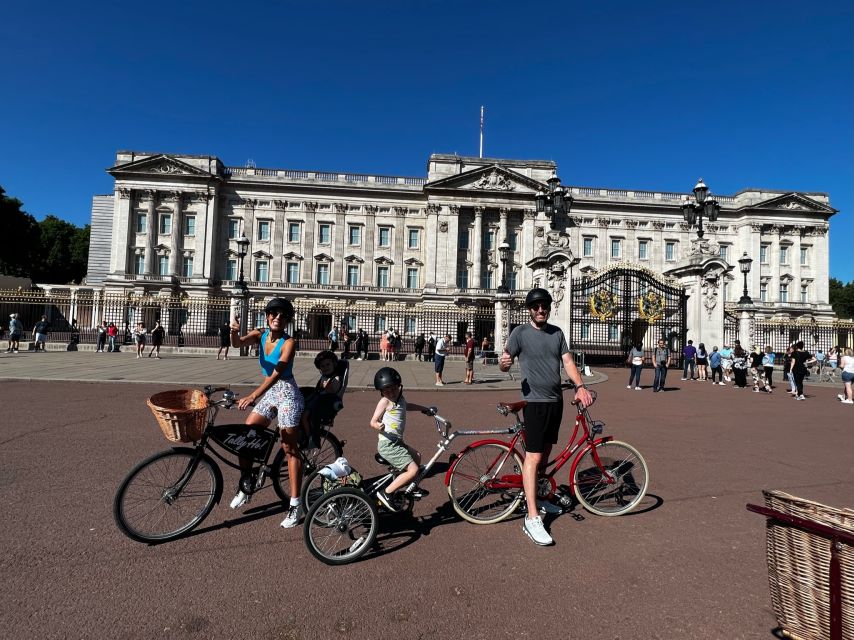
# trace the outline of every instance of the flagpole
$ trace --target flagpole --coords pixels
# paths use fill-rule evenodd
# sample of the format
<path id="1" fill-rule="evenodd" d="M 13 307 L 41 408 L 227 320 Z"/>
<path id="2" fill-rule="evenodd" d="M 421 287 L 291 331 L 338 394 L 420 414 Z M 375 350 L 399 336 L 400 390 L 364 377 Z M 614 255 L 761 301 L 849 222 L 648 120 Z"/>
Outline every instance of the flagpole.
<path id="1" fill-rule="evenodd" d="M 480 144 L 479 157 L 483 159 L 483 144 L 484 122 L 484 107 L 482 104 L 480 114 Z"/>

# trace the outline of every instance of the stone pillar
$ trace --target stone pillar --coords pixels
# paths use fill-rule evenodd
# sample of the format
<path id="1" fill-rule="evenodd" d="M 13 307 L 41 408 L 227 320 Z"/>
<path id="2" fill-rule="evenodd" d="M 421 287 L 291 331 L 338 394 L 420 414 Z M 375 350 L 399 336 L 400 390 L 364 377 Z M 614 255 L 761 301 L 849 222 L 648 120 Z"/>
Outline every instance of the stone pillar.
<path id="1" fill-rule="evenodd" d="M 433 203 L 428 203 L 426 208 L 427 218 L 425 233 L 425 245 L 426 251 L 425 258 L 426 264 L 424 289 L 434 289 L 437 285 L 437 259 L 438 227 L 438 219 L 440 211 L 440 205 Z"/>
<path id="2" fill-rule="evenodd" d="M 156 191 L 150 189 L 147 193 L 149 199 L 147 208 L 146 231 L 147 235 L 146 240 L 144 260 L 144 271 L 146 275 L 154 275 L 154 249 L 157 237 L 156 214 Z"/>
<path id="3" fill-rule="evenodd" d="M 365 205 L 365 222 L 363 243 L 364 251 L 363 257 L 365 261 L 360 269 L 362 286 L 371 286 L 375 284 L 373 277 L 374 260 L 376 256 L 375 251 L 376 215 L 378 208 L 376 205 Z M 369 333 L 373 333 L 373 326 L 370 326 Z M 310 256 L 306 256 L 307 261 Z M 306 244 L 307 248 L 311 245 Z"/>
<path id="4" fill-rule="evenodd" d="M 393 263 L 389 281 L 389 286 L 394 287 L 405 287 L 406 283 L 405 276 L 406 266 L 403 261 L 404 257 L 404 248 L 406 245 L 406 217 L 409 212 L 408 207 L 395 207 L 394 211 L 396 215 L 396 219 L 394 229 L 394 239 L 392 243 L 391 256 Z"/>
<path id="5" fill-rule="evenodd" d="M 739 318 L 739 338 L 742 348 L 749 351 L 754 340 L 753 319 L 755 308 L 753 304 L 738 304 Z"/>
<path id="6" fill-rule="evenodd" d="M 110 268 L 110 273 L 123 274 L 128 272 L 128 261 L 135 243 L 135 234 L 133 206 L 134 197 L 139 195 L 129 188 L 116 188 L 114 194 L 114 218 L 112 230 Z"/>
<path id="7" fill-rule="evenodd" d="M 505 207 L 501 207 L 499 210 L 499 230 L 498 237 L 496 240 L 496 247 L 509 238 L 507 236 L 508 230 L 508 217 L 509 209 Z"/>
<path id="8" fill-rule="evenodd" d="M 772 275 L 771 285 L 773 289 L 770 293 L 770 300 L 780 303 L 780 297 L 781 273 L 780 257 L 781 237 L 782 227 L 776 224 L 772 229 L 770 252 L 771 275 Z"/>
<path id="9" fill-rule="evenodd" d="M 721 257 L 704 253 L 696 253 L 680 261 L 677 266 L 665 274 L 678 279 L 688 297 L 686 308 L 686 340 L 691 339 L 696 344 L 705 343 L 709 350 L 715 345 L 723 345 L 724 304 L 723 293 L 726 274 L 731 268 Z"/>
<path id="10" fill-rule="evenodd" d="M 472 244 L 472 257 L 474 276 L 474 280 L 469 283 L 471 288 L 482 288 L 482 223 L 484 207 L 476 206 L 474 209 L 475 217 Z"/>
<path id="11" fill-rule="evenodd" d="M 302 283 L 313 283 L 315 276 L 315 264 L 314 257 L 312 252 L 315 251 L 316 214 L 318 202 L 304 202 L 304 206 L 306 213 L 306 217 L 303 246 L 305 247 L 305 263 L 300 279 Z M 369 233 L 367 223 L 366 225 L 366 242 Z M 366 249 L 371 246 L 366 243 Z M 368 217 L 369 223 L 373 221 Z"/>
<path id="12" fill-rule="evenodd" d="M 522 265 L 526 265 L 534 256 L 534 243 L 535 239 L 534 224 L 536 213 L 534 209 L 528 208 L 523 210 L 523 219 L 521 237 L 517 239 L 517 246 L 520 253 Z M 530 289 L 533 281 L 532 271 L 529 269 L 522 269 L 519 275 L 521 276 L 517 281 L 517 287 L 520 291 Z"/>
<path id="13" fill-rule="evenodd" d="M 172 218 L 171 239 L 170 272 L 172 276 L 181 276 L 181 253 L 182 219 L 181 215 L 182 205 L 182 193 L 177 191 L 172 194 L 174 201 L 174 209 Z"/>
<path id="14" fill-rule="evenodd" d="M 335 217 L 335 223 L 333 231 L 334 236 L 332 254 L 334 261 L 330 266 L 330 283 L 336 285 L 342 285 L 346 283 L 345 274 L 346 269 L 344 261 L 347 231 L 345 219 L 345 215 L 349 208 L 348 203 L 334 203 Z"/>
<path id="15" fill-rule="evenodd" d="M 220 247 L 220 237 L 217 237 L 217 232 L 225 236 L 225 218 L 220 223 L 219 214 L 219 200 L 217 191 L 202 191 L 196 193 L 195 199 L 203 205 L 203 213 L 197 216 L 195 245 L 198 249 L 195 255 L 198 262 L 198 256 L 201 256 L 201 264 L 194 264 L 194 273 L 206 278 L 209 282 L 217 278 L 217 272 L 224 275 L 224 269 L 219 268 L 220 262 L 229 258 L 223 256 L 224 249 L 228 248 L 228 241 Z M 199 238 L 200 229 L 202 234 Z"/>
<path id="16" fill-rule="evenodd" d="M 439 273 L 438 282 L 447 287 L 455 287 L 457 280 L 457 272 L 460 261 L 459 236 L 459 207 L 453 207 L 452 210 L 456 212 L 448 218 L 445 227 L 447 230 L 443 240 L 448 247 L 448 256 L 443 268 Z M 440 231 L 440 235 L 445 232 Z"/>
<path id="17" fill-rule="evenodd" d="M 503 352 L 506 342 L 509 337 L 509 322 L 511 294 L 499 293 L 495 295 L 494 304 L 495 319 L 494 338 L 494 349 L 499 355 Z"/>

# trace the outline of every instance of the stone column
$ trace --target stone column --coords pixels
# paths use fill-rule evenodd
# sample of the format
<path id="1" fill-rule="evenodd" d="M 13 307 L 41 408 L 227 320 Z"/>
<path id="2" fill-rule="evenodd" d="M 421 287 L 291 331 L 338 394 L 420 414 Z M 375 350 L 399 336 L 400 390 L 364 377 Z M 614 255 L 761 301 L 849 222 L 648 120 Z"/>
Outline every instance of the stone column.
<path id="1" fill-rule="evenodd" d="M 284 282 L 286 278 L 283 255 L 285 243 L 285 235 L 287 231 L 287 223 L 285 213 L 288 202 L 281 200 L 274 200 L 273 204 L 275 208 L 273 223 L 273 228 L 271 234 L 271 252 L 272 256 L 270 270 L 270 278 L 271 282 Z"/>
<path id="2" fill-rule="evenodd" d="M 147 232 L 144 260 L 144 271 L 146 275 L 154 275 L 154 249 L 157 237 L 156 214 L 156 191 L 152 190 L 147 191 L 148 199 L 146 226 L 146 234 Z"/>
<path id="3" fill-rule="evenodd" d="M 506 240 L 508 239 L 507 232 L 508 234 L 508 219 L 509 209 L 505 207 L 501 207 L 499 210 L 499 236 L 496 240 L 496 247 Z"/>
<path id="4" fill-rule="evenodd" d="M 438 219 L 441 207 L 435 203 L 428 203 L 426 209 L 427 217 L 425 229 L 425 236 L 424 245 L 426 250 L 425 257 L 425 289 L 434 289 L 437 285 L 437 254 L 438 232 Z"/>
<path id="5" fill-rule="evenodd" d="M 371 286 L 374 284 L 373 273 L 375 254 L 376 216 L 379 208 L 375 205 L 365 205 L 365 222 L 363 244 L 363 255 L 364 261 L 360 270 L 362 286 Z M 369 332 L 373 333 L 373 326 L 371 326 Z M 379 345 L 374 345 L 377 349 Z"/>
<path id="6" fill-rule="evenodd" d="M 219 221 L 219 200 L 217 191 L 201 191 L 196 193 L 195 199 L 202 204 L 202 211 L 197 217 L 195 246 L 197 247 L 196 260 L 201 256 L 201 264 L 194 264 L 194 273 L 206 278 L 209 282 L 217 277 L 219 262 L 228 259 L 223 257 L 223 250 L 228 248 L 228 242 L 217 251 L 220 241 L 217 232 L 223 235 L 225 227 L 225 220 Z M 200 230 L 202 230 L 201 243 L 199 236 Z M 220 275 L 225 270 L 219 270 Z"/>
<path id="7" fill-rule="evenodd" d="M 510 306 L 511 294 L 499 293 L 495 295 L 494 304 L 495 318 L 494 341 L 494 349 L 499 356 L 503 351 L 509 336 L 509 324 Z"/>
<path id="8" fill-rule="evenodd" d="M 171 276 L 181 276 L 181 254 L 182 218 L 181 214 L 182 206 L 182 193 L 177 191 L 171 194 L 174 199 L 174 209 L 172 218 L 171 239 L 170 272 Z"/>
<path id="9" fill-rule="evenodd" d="M 124 274 L 128 272 L 128 260 L 135 243 L 135 235 L 133 207 L 133 200 L 139 193 L 127 188 L 116 188 L 114 194 L 114 220 L 112 229 L 110 267 L 110 272 L 116 274 Z"/>
<path id="10" fill-rule="evenodd" d="M 330 284 L 342 285 L 346 282 L 345 275 L 346 268 L 344 262 L 347 230 L 346 228 L 345 215 L 349 208 L 348 203 L 334 203 L 335 217 L 335 223 L 333 231 L 334 238 L 332 254 L 334 261 L 330 266 Z"/>
<path id="11" fill-rule="evenodd" d="M 459 267 L 460 260 L 459 239 L 459 207 L 455 206 L 451 208 L 452 214 L 447 220 L 445 226 L 447 232 L 440 232 L 440 235 L 445 233 L 443 242 L 448 246 L 448 259 L 445 261 L 444 268 L 439 272 L 437 284 L 441 284 L 448 287 L 455 287 L 457 280 L 457 271 Z"/>
<path id="12" fill-rule="evenodd" d="M 523 222 L 522 226 L 521 237 L 517 239 L 517 245 L 521 258 L 521 264 L 525 265 L 534 257 L 535 241 L 534 221 L 536 216 L 535 210 L 531 208 L 527 208 L 523 210 Z M 520 277 L 517 281 L 517 288 L 520 290 L 530 289 L 533 281 L 532 273 L 530 269 L 523 269 L 520 273 Z"/>
<path id="13" fill-rule="evenodd" d="M 316 249 L 315 244 L 316 210 L 317 212 L 318 202 L 304 202 L 304 206 L 306 213 L 306 219 L 303 237 L 303 246 L 305 249 L 305 261 L 300 280 L 303 283 L 313 283 L 315 276 L 315 263 L 313 253 Z"/>
<path id="14" fill-rule="evenodd" d="M 482 223 L 484 207 L 477 205 L 474 209 L 475 217 L 472 243 L 472 258 L 474 275 L 473 280 L 469 283 L 472 288 L 482 288 Z"/>
<path id="15" fill-rule="evenodd" d="M 789 292 L 789 299 L 800 304 L 801 299 L 802 274 L 801 270 L 800 253 L 802 241 L 801 228 L 795 227 L 792 232 L 793 243 L 789 247 L 790 254 L 789 258 L 794 280 L 790 286 L 795 290 Z M 811 291 L 808 291 L 808 298 L 807 303 L 809 303 Z"/>
<path id="16" fill-rule="evenodd" d="M 394 230 L 394 239 L 392 243 L 391 256 L 393 263 L 389 286 L 394 287 L 406 287 L 405 276 L 406 266 L 403 261 L 405 242 L 406 244 L 406 217 L 409 212 L 408 207 L 394 207 L 394 212 L 396 216 Z"/>

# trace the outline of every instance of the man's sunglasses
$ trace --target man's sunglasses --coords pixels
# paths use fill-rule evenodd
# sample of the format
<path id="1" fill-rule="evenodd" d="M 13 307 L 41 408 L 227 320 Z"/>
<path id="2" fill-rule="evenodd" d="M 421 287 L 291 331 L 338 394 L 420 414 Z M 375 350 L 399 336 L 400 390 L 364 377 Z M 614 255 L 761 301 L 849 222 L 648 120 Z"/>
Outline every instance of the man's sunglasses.
<path id="1" fill-rule="evenodd" d="M 540 303 L 536 303 L 531 305 L 528 307 L 530 310 L 537 310 L 550 311 L 551 307 L 550 305 Z"/>
<path id="2" fill-rule="evenodd" d="M 268 316 L 277 317 L 285 317 L 287 316 L 287 312 L 283 311 L 277 311 L 273 310 L 275 311 L 268 311 L 267 314 Z"/>

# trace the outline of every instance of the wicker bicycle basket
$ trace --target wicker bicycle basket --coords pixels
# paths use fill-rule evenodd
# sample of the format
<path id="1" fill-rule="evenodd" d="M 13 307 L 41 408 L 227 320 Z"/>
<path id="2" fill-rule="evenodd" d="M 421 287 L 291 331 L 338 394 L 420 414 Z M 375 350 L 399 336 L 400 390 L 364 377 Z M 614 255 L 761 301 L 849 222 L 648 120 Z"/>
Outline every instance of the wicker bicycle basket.
<path id="1" fill-rule="evenodd" d="M 169 440 L 175 442 L 192 442 L 200 439 L 204 430 L 206 423 L 208 404 L 207 398 L 202 391 L 196 389 L 161 392 L 150 397 L 147 402 L 165 437 Z"/>
<path id="2" fill-rule="evenodd" d="M 832 540 L 768 519 L 766 534 L 766 554 L 772 603 L 778 623 L 787 636 L 799 640 L 825 640 L 829 637 L 830 621 L 830 597 L 829 572 Z M 777 491 L 763 491 L 766 507 L 794 516 L 815 522 L 843 532 L 854 533 L 854 510 L 835 508 Z M 842 638 L 854 640 L 854 546 L 843 544 L 838 552 L 841 570 L 841 594 Z"/>

